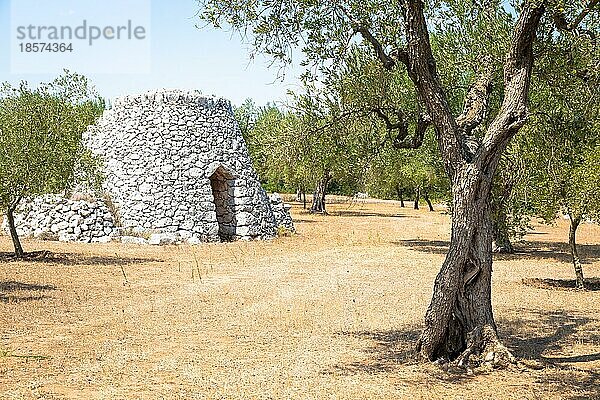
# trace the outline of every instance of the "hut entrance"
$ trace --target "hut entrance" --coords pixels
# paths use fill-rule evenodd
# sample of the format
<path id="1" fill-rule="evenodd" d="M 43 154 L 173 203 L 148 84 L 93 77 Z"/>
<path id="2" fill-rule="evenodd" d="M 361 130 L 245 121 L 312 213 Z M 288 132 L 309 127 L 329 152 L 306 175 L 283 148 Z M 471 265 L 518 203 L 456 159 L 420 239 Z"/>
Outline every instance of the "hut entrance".
<path id="1" fill-rule="evenodd" d="M 233 197 L 230 192 L 230 185 L 228 181 L 233 179 L 233 176 L 220 165 L 210 177 L 210 181 L 216 210 L 216 217 L 219 227 L 219 237 L 221 241 L 232 241 L 235 237 L 236 224 L 233 206 Z"/>

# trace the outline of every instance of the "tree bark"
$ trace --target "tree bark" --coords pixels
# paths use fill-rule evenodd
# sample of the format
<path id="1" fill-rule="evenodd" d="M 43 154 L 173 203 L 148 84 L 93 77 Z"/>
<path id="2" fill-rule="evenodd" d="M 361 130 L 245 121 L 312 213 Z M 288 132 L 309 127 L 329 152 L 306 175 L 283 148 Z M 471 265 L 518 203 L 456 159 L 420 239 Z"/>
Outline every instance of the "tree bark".
<path id="1" fill-rule="evenodd" d="M 14 212 L 17 206 L 13 206 L 8 208 L 7 213 L 6 212 L 10 232 L 15 252 L 15 256 L 19 259 L 21 259 L 24 257 L 24 253 L 16 228 L 14 218 Z"/>
<path id="2" fill-rule="evenodd" d="M 400 201 L 400 205 L 403 209 L 405 206 L 403 198 L 403 190 L 400 185 L 397 185 L 396 187 L 397 195 Z"/>
<path id="3" fill-rule="evenodd" d="M 298 187 L 296 193 L 296 202 L 301 202 L 302 200 L 302 191 L 300 187 Z"/>
<path id="4" fill-rule="evenodd" d="M 429 211 L 431 212 L 435 211 L 434 210 L 433 206 L 428 195 L 428 191 L 426 189 L 424 192 L 424 198 L 429 208 Z"/>
<path id="5" fill-rule="evenodd" d="M 492 244 L 492 223 L 489 202 L 491 182 L 491 177 L 475 166 L 467 164 L 454 177 L 452 181 L 453 204 L 452 211 L 452 230 L 450 247 L 442 267 L 435 280 L 433 296 L 425 317 L 425 326 L 417 347 L 423 356 L 431 360 L 441 359 L 455 360 L 459 366 L 468 366 L 473 355 L 479 357 L 479 361 L 485 361 L 494 365 L 507 364 L 515 359 L 499 340 L 491 304 Z"/>
<path id="6" fill-rule="evenodd" d="M 303 191 L 302 195 L 303 199 L 303 209 L 306 210 L 307 208 L 307 202 L 306 195 L 306 191 Z"/>
<path id="7" fill-rule="evenodd" d="M 577 216 L 575 217 L 571 214 L 569 214 L 570 222 L 569 239 L 569 243 L 571 251 L 572 259 L 576 277 L 576 287 L 579 289 L 585 289 L 585 284 L 582 265 L 579 256 L 576 241 L 576 232 L 580 224 L 581 220 L 581 216 Z"/>
<path id="8" fill-rule="evenodd" d="M 414 207 L 415 210 L 419 210 L 420 193 L 420 189 L 418 188 L 416 189 L 415 190 Z"/>
<path id="9" fill-rule="evenodd" d="M 326 197 L 326 193 L 328 184 L 331 178 L 331 175 L 329 171 L 326 171 L 321 179 L 318 181 L 314 191 L 312 205 L 309 213 L 318 213 L 327 214 L 326 209 L 325 201 Z"/>

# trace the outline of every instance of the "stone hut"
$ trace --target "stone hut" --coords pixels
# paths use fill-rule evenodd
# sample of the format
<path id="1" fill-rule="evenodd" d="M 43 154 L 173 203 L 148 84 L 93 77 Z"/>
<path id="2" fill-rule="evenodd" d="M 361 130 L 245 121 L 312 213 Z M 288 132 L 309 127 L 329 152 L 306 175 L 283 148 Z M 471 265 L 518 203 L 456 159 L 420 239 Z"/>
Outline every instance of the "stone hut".
<path id="1" fill-rule="evenodd" d="M 265 239 L 275 237 L 280 224 L 293 231 L 289 214 L 274 213 L 272 209 L 282 210 L 282 204 L 273 204 L 261 186 L 253 167 L 243 138 L 235 120 L 230 103 L 224 99 L 204 96 L 198 93 L 173 90 L 165 90 L 118 98 L 112 106 L 84 136 L 86 143 L 92 151 L 103 159 L 105 178 L 104 189 L 121 230 L 136 232 L 158 233 L 189 241 L 226 241 L 240 239 Z"/>

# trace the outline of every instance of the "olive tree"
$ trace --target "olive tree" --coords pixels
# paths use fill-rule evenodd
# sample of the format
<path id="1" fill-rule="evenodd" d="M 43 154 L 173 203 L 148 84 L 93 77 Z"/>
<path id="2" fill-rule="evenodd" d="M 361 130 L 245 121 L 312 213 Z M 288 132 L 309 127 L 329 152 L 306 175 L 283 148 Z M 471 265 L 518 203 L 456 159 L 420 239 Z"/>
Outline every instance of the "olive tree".
<path id="1" fill-rule="evenodd" d="M 504 365 L 515 359 L 498 338 L 491 302 L 492 251 L 492 222 L 490 204 L 492 181 L 500 159 L 509 142 L 525 124 L 536 34 L 545 15 L 553 17 L 561 32 L 575 30 L 597 4 L 598 0 L 556 5 L 557 1 L 525 0 L 516 7 L 515 16 L 498 1 L 475 2 L 464 0 L 428 1 L 419 0 L 305 1 L 265 0 L 200 0 L 202 17 L 216 26 L 227 25 L 241 32 L 252 32 L 254 49 L 287 63 L 299 46 L 316 77 L 329 75 L 343 64 L 349 48 L 361 42 L 371 45 L 373 56 L 388 70 L 399 68 L 405 71 L 414 86 L 420 110 L 420 125 L 433 125 L 439 150 L 452 191 L 452 230 L 449 251 L 435 280 L 432 299 L 425 315 L 424 328 L 417 344 L 418 352 L 427 359 L 455 359 L 458 365 L 468 365 L 471 358 L 495 365 Z M 431 27 L 437 32 L 450 32 L 457 47 L 470 59 L 458 80 L 467 84 L 462 89 L 449 90 L 442 83 L 430 38 Z M 501 70 L 503 83 L 494 89 L 501 91 L 501 106 L 491 114 L 488 105 L 494 77 Z M 420 144 L 426 129 L 418 129 L 413 132 L 403 130 L 409 143 Z M 451 98 L 461 98 L 461 110 L 453 108 Z M 510 26 L 510 37 L 503 36 L 505 23 Z M 501 60 L 493 56 L 499 53 L 505 54 Z"/>
<path id="2" fill-rule="evenodd" d="M 76 179 L 96 179 L 95 169 L 98 161 L 82 145 L 82 134 L 90 124 L 94 123 L 103 110 L 103 102 L 91 90 L 85 77 L 67 72 L 52 82 L 32 89 L 23 81 L 17 88 L 4 83 L 0 95 L 0 212 L 6 215 L 16 257 L 21 258 L 25 255 L 14 223 L 14 214 L 21 201 L 26 197 L 52 193 L 60 193 L 72 186 Z"/>
<path id="3" fill-rule="evenodd" d="M 600 213 L 600 166 L 597 162 L 600 151 L 600 80 L 600 51 L 597 47 L 595 38 L 584 35 L 567 38 L 545 37 L 541 44 L 553 43 L 551 51 L 545 52 L 545 62 L 541 64 L 533 82 L 532 105 L 532 115 L 525 129 L 515 142 L 527 167 L 525 186 L 531 193 L 529 200 L 533 213 L 550 223 L 563 213 L 568 215 L 570 221 L 569 242 L 576 279 L 577 287 L 583 289 L 585 285 L 583 270 L 577 249 L 576 238 L 577 229 L 583 220 L 597 220 Z M 600 26 L 600 20 L 592 19 L 586 26 Z"/>
<path id="4" fill-rule="evenodd" d="M 426 201 L 430 211 L 434 211 L 432 198 L 446 200 L 448 193 L 448 184 L 439 155 L 433 134 L 426 134 L 422 144 L 417 150 L 397 149 L 390 142 L 380 151 L 370 164 L 368 178 L 366 185 L 369 192 L 386 197 L 392 196 L 397 197 L 401 204 L 401 207 L 405 207 L 404 199 L 414 198 L 414 208 L 419 209 L 419 201 L 421 197 Z"/>
<path id="5" fill-rule="evenodd" d="M 311 100 L 305 95 L 294 97 L 292 110 L 283 110 L 273 106 L 265 107 L 259 111 L 255 121 L 247 135 L 247 142 L 257 172 L 263 181 L 290 188 L 297 188 L 301 191 L 314 188 L 313 202 L 310 211 L 317 213 L 326 213 L 325 198 L 329 184 L 332 180 L 354 182 L 360 179 L 359 166 L 361 152 L 356 149 L 360 135 L 356 135 L 357 129 L 350 125 L 342 126 L 330 123 L 309 104 Z"/>

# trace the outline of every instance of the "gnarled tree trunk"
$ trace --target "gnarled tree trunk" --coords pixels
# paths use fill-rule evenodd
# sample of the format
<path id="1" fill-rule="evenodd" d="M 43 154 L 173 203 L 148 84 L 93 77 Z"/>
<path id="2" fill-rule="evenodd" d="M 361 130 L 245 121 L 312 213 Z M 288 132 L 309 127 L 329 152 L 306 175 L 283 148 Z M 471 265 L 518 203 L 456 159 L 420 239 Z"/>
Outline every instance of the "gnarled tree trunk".
<path id="1" fill-rule="evenodd" d="M 491 301 L 492 247 L 492 225 L 489 201 L 491 181 L 494 166 L 481 168 L 473 165 L 466 165 L 463 169 L 457 172 L 452 181 L 453 202 L 451 243 L 447 256 L 435 281 L 433 297 L 425 317 L 425 327 L 418 344 L 419 351 L 430 359 L 457 360 L 459 365 L 468 365 L 471 356 L 476 355 L 494 364 L 505 364 L 513 360 L 512 354 L 501 344 L 497 336 Z"/>
<path id="2" fill-rule="evenodd" d="M 15 251 L 15 256 L 20 259 L 24 257 L 24 252 L 22 247 L 20 241 L 16 228 L 14 218 L 14 212 L 17 206 L 10 206 L 6 212 L 8 225 L 12 240 Z"/>
<path id="3" fill-rule="evenodd" d="M 569 243 L 571 251 L 572 259 L 576 277 L 576 287 L 579 289 L 585 289 L 585 284 L 582 265 L 579 256 L 576 241 L 576 232 L 581 222 L 581 216 L 574 216 L 571 214 L 569 214 L 570 222 L 569 239 Z"/>
<path id="4" fill-rule="evenodd" d="M 543 4 L 526 2 L 517 21 L 504 66 L 504 91 L 502 104 L 496 116 L 486 129 L 482 139 L 472 133 L 486 115 L 493 71 L 489 66 L 484 68 L 467 93 L 462 114 L 454 119 L 438 77 L 430 45 L 422 0 L 408 0 L 405 10 L 408 70 L 418 89 L 420 100 L 425 103 L 436 128 L 436 134 L 447 174 L 450 178 L 453 199 L 451 244 L 448 253 L 434 284 L 433 295 L 425 317 L 425 325 L 417 347 L 421 355 L 432 360 L 440 358 L 456 359 L 458 366 L 468 366 L 472 356 L 476 356 L 478 362 L 487 362 L 493 365 L 506 365 L 515 359 L 498 338 L 491 303 L 492 245 L 492 229 L 490 203 L 491 182 L 501 156 L 510 140 L 525 123 L 527 114 L 527 98 L 533 61 L 533 44 L 544 8 Z"/>
<path id="5" fill-rule="evenodd" d="M 326 209 L 326 203 L 325 203 L 327 187 L 331 178 L 331 173 L 327 170 L 322 177 L 317 183 L 314 190 L 312 206 L 311 205 L 310 213 L 318 213 L 327 214 Z"/>

